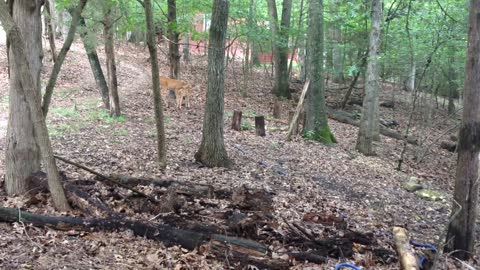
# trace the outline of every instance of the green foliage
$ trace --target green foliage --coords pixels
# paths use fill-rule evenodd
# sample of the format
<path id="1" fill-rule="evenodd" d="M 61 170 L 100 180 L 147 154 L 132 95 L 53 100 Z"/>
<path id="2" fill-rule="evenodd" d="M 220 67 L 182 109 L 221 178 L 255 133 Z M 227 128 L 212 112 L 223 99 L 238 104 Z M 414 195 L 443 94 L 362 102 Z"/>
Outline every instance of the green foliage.
<path id="1" fill-rule="evenodd" d="M 253 129 L 254 126 L 253 125 L 251 122 L 247 120 L 248 121 L 243 121 L 241 125 L 241 130 L 249 130 Z"/>
<path id="2" fill-rule="evenodd" d="M 66 118 L 77 118 L 79 115 L 78 111 L 73 106 L 71 107 L 56 107 L 51 109 L 51 112 L 54 114 L 65 117 Z"/>
<path id="3" fill-rule="evenodd" d="M 107 111 L 103 110 L 95 110 L 90 112 L 89 112 L 88 116 L 87 116 L 89 120 L 94 121 L 98 121 L 107 124 L 121 123 L 126 122 L 126 116 L 122 115 L 118 117 L 110 117 L 109 113 Z"/>
<path id="4" fill-rule="evenodd" d="M 311 140 L 319 141 L 327 145 L 333 144 L 337 142 L 334 136 L 331 132 L 328 126 L 327 126 L 322 129 L 318 131 L 310 130 L 304 132 L 304 138 Z"/>

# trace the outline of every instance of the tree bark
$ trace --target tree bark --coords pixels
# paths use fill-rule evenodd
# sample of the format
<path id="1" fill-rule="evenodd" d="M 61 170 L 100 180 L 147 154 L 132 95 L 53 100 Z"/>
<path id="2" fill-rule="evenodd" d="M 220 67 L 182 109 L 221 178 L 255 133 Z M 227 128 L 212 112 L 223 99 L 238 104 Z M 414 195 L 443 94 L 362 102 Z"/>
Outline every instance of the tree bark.
<path id="1" fill-rule="evenodd" d="M 203 125 L 202 141 L 199 149 L 195 155 L 196 160 L 210 167 L 230 167 L 231 163 L 226 152 L 224 141 L 224 103 L 225 51 L 225 40 L 227 29 L 229 2 L 228 0 L 214 0 L 211 25 L 209 33 L 208 62 L 208 82 L 207 97 Z"/>
<path id="2" fill-rule="evenodd" d="M 59 54 L 57 60 L 54 64 L 54 66 L 48 82 L 46 86 L 42 107 L 44 115 L 46 118 L 53 93 L 53 92 L 57 79 L 66 56 L 74 40 L 75 36 L 76 29 L 78 25 L 80 20 L 81 14 L 86 4 L 87 0 L 80 0 L 80 1 L 73 14 L 70 28 L 68 32 L 67 37 Z"/>
<path id="3" fill-rule="evenodd" d="M 110 107 L 110 116 L 115 117 L 119 117 L 121 114 L 119 98 L 118 91 L 118 86 L 117 79 L 115 58 L 114 37 L 114 13 L 113 11 L 114 7 L 114 3 L 108 1 L 103 4 L 104 12 L 104 25 L 105 47 L 105 52 L 107 60 L 107 72 L 109 93 Z"/>
<path id="4" fill-rule="evenodd" d="M 241 127 L 242 111 L 234 111 L 233 117 L 232 120 L 232 129 L 237 131 L 241 131 Z"/>
<path id="5" fill-rule="evenodd" d="M 40 95 L 40 75 L 42 64 L 43 52 L 41 38 L 41 16 L 40 12 L 41 6 L 40 1 L 24 0 L 18 0 L 13 2 L 12 11 L 13 20 L 17 25 L 21 35 L 24 39 L 25 45 L 24 52 L 30 67 L 29 74 L 33 80 L 34 87 L 29 89 L 24 85 L 22 85 L 22 74 L 18 72 L 20 67 L 15 66 L 18 61 L 17 57 L 22 57 L 14 54 L 13 48 L 20 46 L 13 40 L 8 39 L 9 49 L 9 70 L 10 76 L 9 83 L 10 87 L 9 92 L 9 114 L 6 141 L 5 162 L 5 184 L 6 190 L 9 195 L 16 195 L 25 193 L 29 189 L 28 176 L 40 169 L 40 155 L 38 146 L 35 140 L 33 124 L 28 103 L 26 99 L 27 91 L 37 91 Z M 7 33 L 8 30 L 2 25 Z"/>
<path id="6" fill-rule="evenodd" d="M 183 59 L 185 63 L 189 63 L 190 61 L 190 43 L 189 45 L 190 37 L 189 39 L 190 33 L 186 32 L 184 37 L 183 52 Z"/>
<path id="7" fill-rule="evenodd" d="M 394 240 L 395 248 L 399 257 L 400 262 L 402 270 L 419 270 L 420 268 L 417 262 L 417 259 L 411 247 L 409 242 L 409 238 L 405 229 L 400 227 L 393 227 L 393 236 Z"/>
<path id="8" fill-rule="evenodd" d="M 330 31 L 331 32 L 332 50 L 333 74 L 333 82 L 338 83 L 343 83 L 345 79 L 343 71 L 343 63 L 344 59 L 343 54 L 343 48 L 341 27 L 342 23 L 341 19 L 338 19 L 332 23 Z M 334 8 L 334 13 L 338 13 L 340 9 L 341 1 L 335 0 L 333 4 Z"/>
<path id="9" fill-rule="evenodd" d="M 55 64 L 57 58 L 56 51 L 55 40 L 55 36 L 53 24 L 54 12 L 52 12 L 53 9 L 49 0 L 46 0 L 44 10 L 45 8 L 46 13 L 45 17 L 46 27 L 48 34 L 49 43 L 52 55 L 52 60 Z"/>
<path id="10" fill-rule="evenodd" d="M 97 85 L 99 88 L 101 97 L 103 102 L 106 109 L 109 110 L 110 107 L 109 92 L 108 86 L 101 65 L 96 49 L 95 45 L 93 41 L 89 40 L 88 35 L 88 29 L 85 20 L 82 16 L 80 19 L 80 26 L 84 29 L 81 29 L 80 34 L 90 65 L 93 74 Z"/>
<path id="11" fill-rule="evenodd" d="M 358 151 L 366 155 L 374 155 L 373 141 L 379 139 L 379 118 L 378 114 L 379 108 L 379 73 L 377 64 L 377 60 L 380 43 L 380 36 L 382 16 L 382 3 L 378 0 L 372 0 L 371 23 L 370 41 L 368 65 L 367 64 L 365 91 L 366 92 L 363 103 L 362 113 L 356 147 Z"/>
<path id="12" fill-rule="evenodd" d="M 477 212 L 479 180 L 480 129 L 480 68 L 479 63 L 480 53 L 480 22 L 477 15 L 480 14 L 480 1 L 474 0 L 470 0 L 470 6 L 467 58 L 465 69 L 465 80 L 463 106 L 463 115 L 459 138 L 457 167 L 454 194 L 454 203 L 452 209 L 452 220 L 448 227 L 447 240 L 448 245 L 444 248 L 448 251 L 457 251 L 452 254 L 458 258 L 465 259 L 472 257 L 475 253 L 474 249 L 476 236 L 475 235 Z"/>
<path id="13" fill-rule="evenodd" d="M 288 31 L 290 26 L 290 22 L 292 5 L 292 0 L 283 0 L 282 7 L 282 16 L 279 27 L 276 2 L 275 0 L 268 0 L 268 7 L 270 18 L 270 24 L 273 35 L 273 47 L 274 69 L 275 73 L 274 78 L 274 86 L 273 91 L 276 96 L 279 97 L 291 98 L 291 94 L 289 90 L 288 73 L 288 46 L 289 36 Z"/>
<path id="14" fill-rule="evenodd" d="M 308 14 L 307 47 L 307 78 L 310 82 L 309 89 L 307 92 L 305 110 L 306 116 L 306 120 L 303 133 L 304 137 L 322 142 L 326 144 L 331 144 L 337 142 L 334 136 L 331 132 L 328 123 L 327 113 L 325 99 L 323 60 L 324 45 L 323 40 L 323 0 L 312 0 L 308 2 Z"/>
<path id="15" fill-rule="evenodd" d="M 264 116 L 255 116 L 255 127 L 257 136 L 262 136 L 262 137 L 266 136 L 265 125 L 265 120 Z"/>
<path id="16" fill-rule="evenodd" d="M 11 42 L 14 46 L 10 47 L 12 55 L 13 73 L 18 74 L 21 85 L 28 105 L 25 111 L 29 111 L 33 123 L 34 133 L 29 134 L 29 136 L 35 135 L 35 139 L 39 144 L 42 159 L 47 172 L 49 189 L 56 208 L 63 211 L 68 210 L 69 206 L 60 180 L 60 176 L 56 166 L 45 120 L 42 112 L 40 92 L 38 87 L 39 83 L 29 66 L 29 62 L 25 53 L 26 47 L 19 28 L 15 23 L 9 12 L 9 8 L 5 2 L 0 1 L 0 19 L 2 26 Z M 22 6 L 17 6 L 15 10 L 15 3 L 13 10 L 19 12 L 18 8 L 24 8 L 23 12 L 28 11 L 22 19 L 28 19 L 37 15 L 38 20 L 36 21 L 41 27 L 40 12 L 40 7 L 39 3 L 26 0 L 24 1 L 15 1 L 24 5 Z M 24 168 L 19 169 L 24 170 Z"/>
<path id="17" fill-rule="evenodd" d="M 170 74 L 170 77 L 177 79 L 179 78 L 180 61 L 179 44 L 179 34 L 177 29 L 176 6 L 176 0 L 168 0 L 168 27 L 169 49 Z"/>
<path id="18" fill-rule="evenodd" d="M 162 169 L 166 168 L 166 142 L 164 126 L 163 108 L 160 91 L 160 82 L 158 61 L 156 40 L 155 27 L 153 20 L 152 4 L 150 0 L 144 0 L 145 12 L 146 16 L 147 32 L 147 42 L 149 50 L 152 74 L 152 86 L 154 102 L 155 120 L 156 124 L 157 138 L 157 155 L 159 163 L 159 167 Z"/>

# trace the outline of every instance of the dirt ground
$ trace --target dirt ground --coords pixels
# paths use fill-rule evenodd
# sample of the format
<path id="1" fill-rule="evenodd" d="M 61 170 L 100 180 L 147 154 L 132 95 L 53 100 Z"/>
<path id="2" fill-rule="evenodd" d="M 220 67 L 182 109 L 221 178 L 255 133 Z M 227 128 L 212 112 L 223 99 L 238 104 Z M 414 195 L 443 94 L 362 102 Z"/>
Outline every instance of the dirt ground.
<path id="1" fill-rule="evenodd" d="M 332 147 L 299 138 L 286 142 L 286 124 L 268 120 L 272 112 L 271 79 L 263 67 L 257 68 L 248 79 L 244 80 L 241 67 L 230 64 L 227 68 L 225 103 L 225 142 L 229 156 L 235 162 L 232 169 L 206 168 L 195 162 L 193 157 L 200 144 L 206 85 L 206 57 L 196 56 L 190 64 L 182 64 L 182 78 L 199 86 L 191 99 L 191 108 L 165 109 L 168 168 L 161 172 L 156 165 L 155 127 L 148 51 L 144 47 L 117 43 L 117 55 L 120 99 L 123 117 L 117 120 L 110 120 L 102 108 L 101 100 L 82 45 L 76 42 L 69 53 L 60 73 L 48 118 L 48 123 L 55 153 L 106 174 L 121 174 L 207 184 L 220 188 L 233 189 L 243 185 L 253 188 L 261 188 L 274 193 L 272 215 L 285 222 L 278 225 L 278 231 L 286 230 L 288 222 L 300 221 L 309 213 L 329 213 L 343 218 L 351 230 L 373 233 L 377 245 L 393 251 L 391 230 L 393 226 L 405 226 L 413 239 L 419 242 L 437 244 L 444 240 L 450 212 L 454 179 L 456 156 L 438 147 L 440 135 L 448 139 L 450 129 L 456 120 L 449 120 L 443 110 L 436 110 L 429 126 L 422 130 L 417 120 L 412 132 L 417 136 L 425 134 L 428 138 L 420 152 L 424 157 L 420 163 L 414 160 L 415 148 L 409 145 L 402 172 L 395 169 L 403 144 L 399 141 L 382 136 L 381 142 L 375 143 L 378 156 L 366 157 L 355 151 L 356 127 L 330 120 L 331 130 L 339 142 Z M 161 243 L 134 235 L 130 232 L 98 232 L 58 231 L 19 223 L 11 224 L 0 223 L 0 269 L 228 269 L 229 262 L 195 250 L 191 251 L 175 246 L 167 248 Z M 8 85 L 6 52 L 3 44 L 0 57 L 0 156 L 4 158 L 6 128 L 8 119 Z M 382 118 L 395 119 L 399 124 L 398 130 L 404 131 L 411 106 L 399 97 L 408 95 L 395 86 L 384 84 L 381 100 L 388 100 L 395 94 L 398 102 L 395 109 L 381 108 Z M 35 205 L 26 206 L 26 197 L 7 198 L 2 189 L 0 197 L 2 207 L 26 208 L 29 212 L 57 215 L 48 196 Z M 406 190 L 401 186 L 413 176 L 418 177 L 423 185 L 443 194 L 438 201 L 425 200 Z M 346 260 L 369 269 L 400 269 L 397 262 L 368 264 L 370 253 L 359 252 Z M 65 172 L 69 180 L 92 179 L 92 175 L 70 165 L 58 161 L 61 170 Z M 253 115 L 267 116 L 267 137 L 256 137 L 253 121 Z M 229 129 L 233 110 L 243 110 L 245 131 L 239 132 Z M 331 269 L 340 260 L 330 259 L 326 264 L 296 263 L 291 269 Z M 446 255 L 441 255 L 439 269 L 462 269 L 460 265 Z M 52 64 L 46 51 L 42 82 L 46 83 Z M 162 74 L 168 74 L 168 64 L 164 53 L 159 52 Z M 294 101 L 284 101 L 282 105 L 285 111 L 295 107 Z M 122 211 L 122 204 L 108 202 L 114 210 Z M 4 170 L 4 159 L 0 158 L 0 175 Z M 479 253 L 471 263 L 478 266 Z M 241 88 L 247 92 L 246 98 L 240 95 Z M 333 101 L 338 97 L 333 95 L 326 99 Z M 287 122 L 287 114 L 283 112 L 283 121 Z M 100 49 L 102 62 L 105 57 Z M 139 215 L 135 218 L 151 218 Z"/>

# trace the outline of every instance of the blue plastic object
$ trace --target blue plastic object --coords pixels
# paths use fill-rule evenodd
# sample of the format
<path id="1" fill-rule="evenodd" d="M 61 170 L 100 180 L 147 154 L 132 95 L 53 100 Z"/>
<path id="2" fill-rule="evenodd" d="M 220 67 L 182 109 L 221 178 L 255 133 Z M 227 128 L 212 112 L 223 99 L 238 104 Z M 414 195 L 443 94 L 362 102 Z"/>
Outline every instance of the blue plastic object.
<path id="1" fill-rule="evenodd" d="M 410 240 L 410 244 L 415 247 L 426 248 L 431 250 L 436 253 L 438 252 L 438 251 L 437 247 L 432 244 L 428 244 L 416 242 L 412 240 Z M 421 257 L 420 260 L 420 264 L 423 266 L 427 259 L 425 257 Z"/>
<path id="2" fill-rule="evenodd" d="M 347 267 L 355 270 L 361 270 L 360 267 L 354 265 L 349 263 L 340 263 L 335 266 L 335 270 L 338 270 L 343 267 Z"/>

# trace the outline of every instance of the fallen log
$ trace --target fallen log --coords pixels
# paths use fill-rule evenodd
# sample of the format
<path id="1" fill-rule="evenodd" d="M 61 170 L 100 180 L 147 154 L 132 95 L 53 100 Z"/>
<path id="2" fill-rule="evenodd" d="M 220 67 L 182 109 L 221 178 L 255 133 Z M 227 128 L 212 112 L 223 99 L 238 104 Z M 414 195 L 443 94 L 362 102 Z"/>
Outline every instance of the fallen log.
<path id="1" fill-rule="evenodd" d="M 360 125 L 359 121 L 355 120 L 349 113 L 341 111 L 337 111 L 330 109 L 328 109 L 328 117 L 339 122 L 355 126 L 359 127 L 358 126 Z M 399 140 L 404 140 L 405 136 L 400 133 L 395 131 L 391 129 L 380 126 L 380 134 L 392 138 Z M 418 143 L 417 139 L 409 135 L 406 139 L 407 142 L 411 144 L 417 145 Z"/>
<path id="2" fill-rule="evenodd" d="M 77 167 L 89 172 L 99 177 L 97 179 L 104 181 L 102 180 L 112 183 L 129 190 L 141 196 L 146 198 L 152 202 L 157 203 L 159 202 L 155 199 L 155 198 L 144 193 L 140 191 L 122 184 L 122 183 L 118 182 L 113 179 L 94 170 L 82 165 L 59 156 L 55 155 L 54 154 L 54 158 L 62 161 L 68 164 L 70 164 Z"/>
<path id="3" fill-rule="evenodd" d="M 65 216 L 57 217 L 34 214 L 14 208 L 6 208 L 0 207 L 0 221 L 9 223 L 18 222 L 29 223 L 37 227 L 47 227 L 65 231 L 72 230 L 87 231 L 100 230 L 115 231 L 128 229 L 132 231 L 135 235 L 162 242 L 167 246 L 179 245 L 189 250 L 192 250 L 204 244 L 209 243 L 212 252 L 218 259 L 224 259 L 226 255 L 234 262 L 237 262 L 244 266 L 248 264 L 252 264 L 269 269 L 287 269 L 290 263 L 285 260 L 271 258 L 267 246 L 248 239 L 234 237 L 182 229 L 167 225 L 128 220 L 120 217 L 96 218 L 82 218 Z M 306 258 L 310 257 L 305 255 Z"/>
<path id="4" fill-rule="evenodd" d="M 393 236 L 394 240 L 395 248 L 399 257 L 402 270 L 419 270 L 420 268 L 418 264 L 417 260 L 411 247 L 409 241 L 406 230 L 400 227 L 393 227 Z"/>
<path id="5" fill-rule="evenodd" d="M 175 189 L 176 192 L 181 195 L 196 197 L 216 198 L 219 199 L 228 199 L 232 197 L 232 192 L 227 190 L 222 190 L 214 189 L 213 185 L 202 184 L 198 184 L 186 182 L 182 182 L 173 180 L 168 180 L 153 178 L 148 178 L 134 177 L 122 175 L 111 174 L 108 178 L 112 179 L 121 184 L 128 187 L 133 187 L 138 185 L 147 186 L 151 185 L 155 187 L 166 188 L 170 188 Z"/>
<path id="6" fill-rule="evenodd" d="M 185 248 L 192 250 L 208 239 L 208 237 L 202 234 L 176 228 L 167 225 L 144 223 L 146 222 L 132 221 L 119 217 L 97 218 L 82 218 L 65 216 L 57 217 L 34 214 L 13 208 L 6 208 L 0 207 L 0 221 L 7 222 L 20 222 L 29 223 L 37 227 L 47 227 L 65 231 L 72 230 L 86 231 L 101 230 L 113 231 L 129 229 L 136 235 L 163 242 L 166 246 L 176 245 L 180 245 Z"/>

